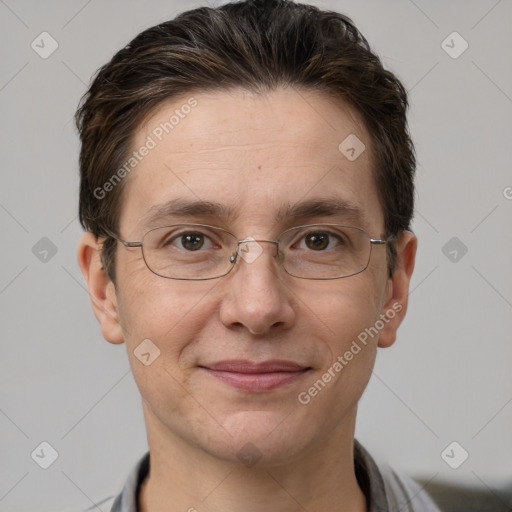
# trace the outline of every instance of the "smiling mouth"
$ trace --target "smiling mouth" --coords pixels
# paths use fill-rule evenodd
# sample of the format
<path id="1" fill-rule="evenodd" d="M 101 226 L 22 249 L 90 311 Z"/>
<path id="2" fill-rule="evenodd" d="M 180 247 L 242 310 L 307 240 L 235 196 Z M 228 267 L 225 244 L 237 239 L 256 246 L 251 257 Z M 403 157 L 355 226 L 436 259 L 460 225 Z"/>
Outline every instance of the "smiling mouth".
<path id="1" fill-rule="evenodd" d="M 254 392 L 272 390 L 284 386 L 297 380 L 310 371 L 312 367 L 306 367 L 294 362 L 277 360 L 258 363 L 242 360 L 236 361 L 224 361 L 209 365 L 199 367 L 215 378 L 231 386 L 242 390 Z"/>

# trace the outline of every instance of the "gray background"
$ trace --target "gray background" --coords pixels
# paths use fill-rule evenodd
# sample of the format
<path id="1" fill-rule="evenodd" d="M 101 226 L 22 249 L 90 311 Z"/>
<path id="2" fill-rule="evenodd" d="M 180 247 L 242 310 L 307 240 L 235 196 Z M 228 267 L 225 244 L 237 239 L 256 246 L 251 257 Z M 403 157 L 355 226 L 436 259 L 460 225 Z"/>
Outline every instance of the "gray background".
<path id="1" fill-rule="evenodd" d="M 451 480 L 482 487 L 503 486 L 512 483 L 512 342 L 511 220 L 512 216 L 511 127 L 512 101 L 512 1 L 331 0 L 313 3 L 350 15 L 392 71 L 396 72 L 411 93 L 410 126 L 418 151 L 417 206 L 414 228 L 420 242 L 408 313 L 395 346 L 379 353 L 375 371 L 360 406 L 356 436 L 377 459 L 424 479 Z M 82 510 L 118 491 L 128 471 L 147 448 L 138 392 L 130 374 L 124 346 L 112 346 L 102 338 L 76 259 L 76 245 L 81 232 L 77 219 L 78 189 L 78 142 L 71 118 L 93 72 L 141 30 L 204 3 L 199 1 L 28 1 L 0 0 L 1 66 L 0 86 L 1 154 L 0 223 L 3 243 L 0 259 L 1 354 L 0 363 L 0 511 Z M 440 454 L 454 440 L 470 454 L 458 470 L 449 467 Z M 58 452 L 58 459 L 45 471 L 30 456 L 43 440 Z M 46 30 L 60 45 L 48 59 L 41 58 L 30 45 Z M 456 30 L 470 45 L 456 60 L 447 54 L 441 43 Z M 35 246 L 45 236 L 58 250 L 41 261 Z M 447 39 L 454 51 L 461 49 L 460 41 Z M 461 457 L 458 447 L 451 458 Z"/>

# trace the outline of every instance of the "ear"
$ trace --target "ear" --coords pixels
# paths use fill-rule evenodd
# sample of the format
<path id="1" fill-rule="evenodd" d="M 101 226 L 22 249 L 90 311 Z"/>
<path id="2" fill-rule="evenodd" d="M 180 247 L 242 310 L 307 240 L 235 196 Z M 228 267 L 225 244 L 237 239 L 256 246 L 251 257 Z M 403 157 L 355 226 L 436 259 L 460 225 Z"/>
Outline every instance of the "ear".
<path id="1" fill-rule="evenodd" d="M 123 343 L 124 339 L 119 319 L 118 308 L 115 286 L 106 273 L 102 265 L 100 256 L 101 247 L 93 233 L 87 232 L 80 239 L 78 245 L 78 262 L 84 277 L 87 283 L 89 293 L 94 313 L 100 324 L 104 338 L 111 343 L 116 344 Z"/>
<path id="2" fill-rule="evenodd" d="M 396 333 L 405 316 L 407 310 L 410 280 L 414 269 L 417 246 L 417 237 L 411 231 L 404 231 L 395 243 L 397 251 L 397 262 L 395 271 L 392 277 L 388 279 L 385 304 L 381 313 L 381 318 L 386 314 L 385 325 L 381 331 L 379 337 L 378 346 L 383 348 L 391 346 L 396 341 Z"/>

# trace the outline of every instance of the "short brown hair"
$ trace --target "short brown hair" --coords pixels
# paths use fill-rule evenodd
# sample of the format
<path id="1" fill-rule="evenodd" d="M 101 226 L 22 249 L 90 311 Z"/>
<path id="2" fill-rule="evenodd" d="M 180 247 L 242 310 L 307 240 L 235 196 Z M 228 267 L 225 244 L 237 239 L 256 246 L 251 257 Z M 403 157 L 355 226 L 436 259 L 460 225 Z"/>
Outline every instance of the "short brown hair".
<path id="1" fill-rule="evenodd" d="M 406 90 L 394 74 L 387 70 L 350 18 L 338 13 L 287 0 L 247 0 L 225 4 L 216 8 L 203 7 L 182 13 L 176 18 L 143 31 L 98 71 L 89 89 L 82 98 L 74 118 L 81 138 L 79 218 L 82 227 L 99 238 L 106 237 L 102 249 L 102 261 L 109 278 L 115 283 L 115 241 L 108 233 L 118 233 L 123 180 L 110 191 L 106 200 L 97 197 L 96 190 L 107 182 L 126 161 L 133 137 L 140 123 L 163 102 L 181 94 L 197 91 L 227 90 L 238 86 L 261 94 L 282 86 L 319 91 L 344 100 L 359 112 L 370 135 L 374 157 L 374 177 L 384 215 L 385 229 L 388 236 L 409 229 L 414 209 L 414 175 L 416 164 L 414 147 L 409 135 L 406 116 L 408 105 Z M 388 243 L 388 274 L 392 276 L 396 263 L 396 248 Z"/>

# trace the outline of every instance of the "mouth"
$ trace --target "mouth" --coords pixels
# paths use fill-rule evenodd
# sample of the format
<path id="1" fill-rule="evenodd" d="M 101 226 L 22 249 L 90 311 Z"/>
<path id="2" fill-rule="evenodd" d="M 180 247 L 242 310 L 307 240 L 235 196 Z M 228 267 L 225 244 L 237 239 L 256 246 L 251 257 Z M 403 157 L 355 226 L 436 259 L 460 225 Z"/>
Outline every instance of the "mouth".
<path id="1" fill-rule="evenodd" d="M 275 360 L 256 363 L 245 360 L 232 360 L 219 362 L 199 367 L 213 377 L 231 386 L 242 390 L 254 392 L 269 391 L 289 384 L 299 379 L 312 369 L 291 361 Z"/>

